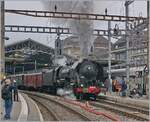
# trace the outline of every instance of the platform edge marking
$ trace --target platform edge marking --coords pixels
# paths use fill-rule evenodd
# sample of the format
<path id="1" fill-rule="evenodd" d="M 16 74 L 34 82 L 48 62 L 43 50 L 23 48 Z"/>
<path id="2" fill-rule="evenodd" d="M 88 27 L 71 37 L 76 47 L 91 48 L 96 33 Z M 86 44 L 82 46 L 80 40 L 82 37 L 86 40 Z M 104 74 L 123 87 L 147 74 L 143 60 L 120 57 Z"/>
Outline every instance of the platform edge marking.
<path id="1" fill-rule="evenodd" d="M 18 93 L 21 103 L 21 111 L 18 118 L 17 122 L 26 121 L 27 121 L 28 113 L 28 108 L 27 103 L 23 96 L 19 93 L 19 95 Z"/>

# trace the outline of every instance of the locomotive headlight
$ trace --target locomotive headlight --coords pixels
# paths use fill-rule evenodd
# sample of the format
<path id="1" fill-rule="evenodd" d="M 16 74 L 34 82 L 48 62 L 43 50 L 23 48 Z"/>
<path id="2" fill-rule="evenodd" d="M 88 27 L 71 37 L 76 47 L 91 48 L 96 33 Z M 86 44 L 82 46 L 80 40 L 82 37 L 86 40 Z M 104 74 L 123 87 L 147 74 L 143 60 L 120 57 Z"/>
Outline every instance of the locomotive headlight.
<path id="1" fill-rule="evenodd" d="M 89 66 L 88 69 L 89 70 L 92 68 Z"/>
<path id="2" fill-rule="evenodd" d="M 75 83 L 70 83 L 71 86 L 75 85 L 73 84 Z"/>

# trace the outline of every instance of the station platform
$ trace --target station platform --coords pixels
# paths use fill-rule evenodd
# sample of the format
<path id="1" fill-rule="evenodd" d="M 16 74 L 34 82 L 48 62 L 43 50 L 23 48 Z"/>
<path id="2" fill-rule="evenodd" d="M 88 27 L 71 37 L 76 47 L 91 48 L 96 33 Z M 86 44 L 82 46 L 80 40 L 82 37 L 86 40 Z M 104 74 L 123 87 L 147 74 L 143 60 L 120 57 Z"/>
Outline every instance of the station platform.
<path id="1" fill-rule="evenodd" d="M 43 122 L 42 114 L 41 113 L 36 103 L 30 98 L 26 95 L 22 93 L 19 92 L 19 100 L 18 102 L 14 101 L 13 102 L 13 106 L 11 114 L 11 119 L 8 121 L 19 121 L 17 122 L 26 121 L 36 121 Z M 2 100 L 3 109 L 2 112 L 2 121 L 7 121 L 9 120 L 5 120 L 4 117 L 5 112 L 4 107 L 4 101 Z"/>
<path id="2" fill-rule="evenodd" d="M 122 97 L 117 94 L 113 93 L 115 94 L 106 93 L 105 95 L 101 95 L 98 97 L 105 99 L 106 100 L 110 100 L 115 102 L 122 103 L 135 106 L 144 108 L 149 109 L 149 99 L 143 98 L 134 98 L 126 97 Z"/>

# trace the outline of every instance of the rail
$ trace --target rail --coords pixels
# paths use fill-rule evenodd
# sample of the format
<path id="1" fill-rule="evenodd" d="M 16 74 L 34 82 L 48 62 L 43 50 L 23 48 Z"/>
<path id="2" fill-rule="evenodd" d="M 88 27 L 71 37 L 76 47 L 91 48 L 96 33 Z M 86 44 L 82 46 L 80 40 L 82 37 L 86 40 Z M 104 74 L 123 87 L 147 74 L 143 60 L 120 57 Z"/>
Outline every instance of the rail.
<path id="1" fill-rule="evenodd" d="M 56 104 L 64 108 L 68 111 L 75 114 L 73 115 L 75 116 L 80 116 L 81 119 L 85 121 L 91 121 L 91 119 L 90 118 L 86 116 L 82 113 L 81 112 L 76 110 L 71 107 L 70 108 L 67 104 L 63 104 L 65 103 L 59 101 L 56 99 L 45 96 L 41 94 L 41 95 L 37 93 L 35 93 L 24 91 L 23 93 L 27 94 L 36 101 L 40 102 L 42 105 L 44 102 L 45 106 L 45 107 L 48 106 L 47 108 L 49 108 L 50 110 L 51 106 L 45 103 L 48 103 L 44 101 L 48 101 Z M 60 115 L 56 114 L 56 111 L 55 114 L 55 119 L 60 120 L 64 120 Z M 53 111 L 55 111 L 54 108 Z"/>

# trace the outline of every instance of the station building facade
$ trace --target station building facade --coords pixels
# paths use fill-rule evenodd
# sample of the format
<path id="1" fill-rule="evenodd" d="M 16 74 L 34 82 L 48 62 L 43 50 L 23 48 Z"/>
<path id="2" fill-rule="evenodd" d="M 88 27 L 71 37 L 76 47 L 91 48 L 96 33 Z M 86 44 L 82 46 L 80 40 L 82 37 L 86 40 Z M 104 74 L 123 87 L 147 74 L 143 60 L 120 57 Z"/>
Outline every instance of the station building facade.
<path id="1" fill-rule="evenodd" d="M 79 42 L 79 38 L 76 36 L 71 36 L 67 38 L 64 41 L 64 53 L 68 55 L 70 55 L 74 57 L 79 59 L 80 58 L 82 53 L 81 50 L 80 44 Z M 96 38 L 93 43 L 92 51 L 90 52 L 93 52 L 89 55 L 93 55 L 98 58 L 103 59 L 108 57 L 108 40 L 105 38 L 101 36 L 100 36 Z"/>
<path id="2" fill-rule="evenodd" d="M 132 35 L 134 36 L 128 38 L 129 40 L 129 59 L 130 65 L 130 80 L 129 85 L 130 89 L 131 89 L 135 88 L 137 84 L 143 89 L 144 94 L 148 93 L 149 87 L 148 89 L 148 85 L 147 68 L 147 41 L 147 32 L 145 31 L 141 31 L 136 33 Z M 123 61 L 124 61 L 122 64 L 116 65 L 112 67 L 113 72 L 124 77 L 126 77 L 126 42 L 125 37 L 123 37 L 117 41 L 113 46 L 112 53 L 112 57 L 118 60 Z M 118 73 L 117 71 L 118 69 Z"/>

